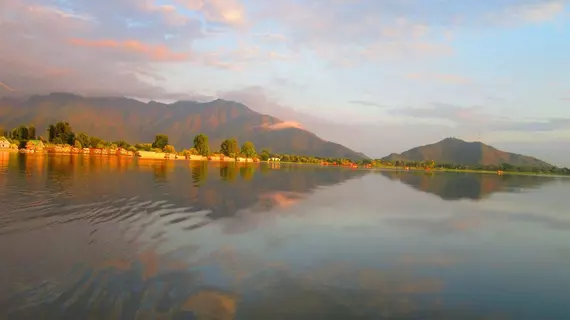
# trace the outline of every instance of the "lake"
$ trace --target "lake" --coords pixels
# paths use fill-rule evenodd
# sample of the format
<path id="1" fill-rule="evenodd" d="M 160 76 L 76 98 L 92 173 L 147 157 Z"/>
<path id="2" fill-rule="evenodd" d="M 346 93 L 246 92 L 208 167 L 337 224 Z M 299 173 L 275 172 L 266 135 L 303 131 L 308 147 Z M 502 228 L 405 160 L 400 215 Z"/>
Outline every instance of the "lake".
<path id="1" fill-rule="evenodd" d="M 113 157 L 45 156 L 0 153 L 0 317 L 11 319 L 411 319 L 570 319 L 570 178 L 481 174 L 374 171 L 299 165 L 210 164 L 203 162 L 140 160 Z"/>

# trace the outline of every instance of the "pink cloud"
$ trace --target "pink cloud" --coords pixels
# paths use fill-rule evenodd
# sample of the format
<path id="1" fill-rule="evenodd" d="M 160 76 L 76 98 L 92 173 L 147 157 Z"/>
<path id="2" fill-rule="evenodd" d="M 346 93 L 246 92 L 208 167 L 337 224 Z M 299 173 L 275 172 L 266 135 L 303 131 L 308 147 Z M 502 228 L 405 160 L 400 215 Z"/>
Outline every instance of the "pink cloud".
<path id="1" fill-rule="evenodd" d="M 141 3 L 142 9 L 148 12 L 157 12 L 162 15 L 165 22 L 171 25 L 178 26 L 185 25 L 190 19 L 189 17 L 181 13 L 176 6 L 172 5 L 158 5 L 148 1 Z"/>
<path id="2" fill-rule="evenodd" d="M 489 18 L 494 21 L 518 21 L 536 23 L 551 21 L 563 13 L 565 9 L 565 3 L 561 0 L 545 0 L 537 3 L 515 5 L 510 7 L 499 13 L 493 13 L 489 15 Z"/>
<path id="3" fill-rule="evenodd" d="M 117 49 L 122 51 L 140 53 L 155 61 L 173 61 L 175 62 L 186 61 L 190 59 L 190 55 L 187 53 L 181 53 L 173 52 L 167 47 L 163 45 L 155 45 L 147 44 L 134 40 L 119 41 L 107 39 L 99 40 L 89 40 L 77 38 L 69 40 L 71 44 L 78 46 L 94 48 L 104 48 Z"/>
<path id="4" fill-rule="evenodd" d="M 183 5 L 188 9 L 202 13 L 207 20 L 215 22 L 220 22 L 236 26 L 245 24 L 247 22 L 244 5 L 238 0 L 178 0 L 179 3 Z"/>
<path id="5" fill-rule="evenodd" d="M 291 128 L 304 129 L 300 123 L 295 121 L 285 121 L 280 123 L 272 124 L 266 124 L 261 126 L 264 128 L 270 130 L 281 130 Z"/>

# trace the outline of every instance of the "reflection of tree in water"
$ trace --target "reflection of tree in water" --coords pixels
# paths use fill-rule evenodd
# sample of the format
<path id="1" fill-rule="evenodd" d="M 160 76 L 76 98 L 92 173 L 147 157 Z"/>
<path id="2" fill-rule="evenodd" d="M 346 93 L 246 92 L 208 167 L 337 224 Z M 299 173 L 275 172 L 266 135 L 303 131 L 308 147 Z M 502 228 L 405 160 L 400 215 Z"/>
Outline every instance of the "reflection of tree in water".
<path id="1" fill-rule="evenodd" d="M 309 166 L 284 165 L 262 168 L 267 164 L 238 164 L 210 163 L 203 161 L 175 161 L 138 159 L 121 167 L 110 165 L 109 160 L 98 157 L 87 158 L 88 166 L 73 162 L 82 157 L 56 156 L 47 158 L 44 176 L 35 175 L 29 176 L 17 169 L 25 170 L 28 163 L 25 157 L 12 158 L 9 165 L 15 165 L 14 170 L 9 170 L 8 175 L 15 187 L 9 190 L 34 190 L 33 202 L 26 196 L 19 194 L 14 195 L 14 203 L 48 203 L 50 208 L 25 208 L 30 212 L 29 223 L 46 216 L 61 222 L 73 221 L 83 215 L 89 215 L 90 221 L 109 221 L 125 219 L 149 219 L 156 222 L 166 219 L 173 221 L 185 230 L 202 226 L 212 219 L 234 216 L 245 209 L 264 210 L 290 205 L 320 187 L 334 185 L 369 173 L 365 171 L 338 168 L 325 169 Z M 253 172 L 269 168 L 270 173 L 262 174 Z M 167 208 L 175 213 L 170 217 L 164 212 Z M 206 222 L 200 218 L 203 214 L 208 214 Z M 208 174 L 211 169 L 220 174 Z"/>
<path id="2" fill-rule="evenodd" d="M 168 191 L 169 199 L 181 205 L 190 205 L 196 210 L 210 210 L 212 218 L 226 217 L 234 215 L 240 210 L 251 208 L 257 205 L 262 200 L 267 202 L 267 195 L 272 194 L 273 198 L 280 199 L 274 195 L 281 192 L 286 196 L 310 193 L 319 186 L 334 185 L 349 179 L 363 176 L 367 172 L 354 170 L 338 169 L 325 170 L 316 168 L 289 166 L 283 166 L 279 169 L 272 169 L 272 174 L 254 174 L 264 165 L 224 163 L 220 164 L 210 164 L 206 162 L 197 161 L 190 163 L 192 184 L 188 183 L 188 173 L 183 170 L 179 170 L 169 178 Z M 208 175 L 208 170 L 218 169 L 219 175 Z M 271 206 L 279 206 L 284 201 L 271 201 Z M 140 184 L 138 188 L 151 187 Z M 140 195 L 151 191 L 139 191 Z M 238 170 L 241 178 L 236 180 Z"/>
<path id="3" fill-rule="evenodd" d="M 220 177 L 222 180 L 231 182 L 235 181 L 236 175 L 237 175 L 236 166 L 235 164 L 225 164 L 227 165 L 222 165 L 220 168 Z"/>
<path id="4" fill-rule="evenodd" d="M 248 181 L 252 179 L 255 171 L 255 168 L 251 165 L 244 165 L 246 166 L 242 166 L 238 169 L 240 170 L 240 175 L 243 180 Z"/>
<path id="5" fill-rule="evenodd" d="M 191 171 L 192 177 L 192 181 L 195 185 L 199 185 L 205 181 L 207 179 L 208 175 L 208 162 L 202 161 L 191 161 L 190 164 Z"/>
<path id="6" fill-rule="evenodd" d="M 392 180 L 398 180 L 407 185 L 417 190 L 434 194 L 445 200 L 455 200 L 464 199 L 479 200 L 497 192 L 518 192 L 522 189 L 538 187 L 546 183 L 556 181 L 556 178 L 536 176 L 514 175 L 504 175 L 502 176 L 489 174 L 467 173 L 436 173 L 414 172 L 388 171 L 378 171 L 384 176 Z"/>
<path id="7" fill-rule="evenodd" d="M 325 170 L 317 168 L 305 168 L 298 166 L 281 166 L 281 169 L 272 169 L 272 174 L 254 174 L 254 170 L 263 170 L 259 167 L 266 164 L 256 165 L 237 166 L 243 179 L 234 180 L 233 183 L 224 183 L 230 180 L 221 175 L 221 179 L 209 179 L 207 183 L 197 189 L 197 207 L 212 210 L 211 217 L 225 217 L 234 215 L 237 211 L 253 207 L 266 198 L 267 194 L 283 193 L 284 195 L 293 194 L 297 195 L 310 193 L 318 187 L 341 183 L 349 179 L 360 177 L 367 173 L 363 171 L 337 169 Z M 218 194 L 218 202 L 207 204 L 203 202 L 202 196 L 207 194 L 209 189 Z M 280 206 L 279 202 L 272 201 L 272 206 Z M 226 171 L 219 170 L 224 175 Z M 228 172 L 233 169 L 227 168 Z"/>

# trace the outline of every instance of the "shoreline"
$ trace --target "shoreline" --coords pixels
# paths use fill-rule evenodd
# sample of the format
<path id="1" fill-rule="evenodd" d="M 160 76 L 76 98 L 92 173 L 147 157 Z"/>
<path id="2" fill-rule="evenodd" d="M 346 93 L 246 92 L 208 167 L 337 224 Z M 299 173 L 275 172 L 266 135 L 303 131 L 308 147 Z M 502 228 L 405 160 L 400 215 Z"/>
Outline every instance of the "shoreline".
<path id="1" fill-rule="evenodd" d="M 239 161 L 233 158 L 224 158 L 223 160 L 217 157 L 209 159 L 203 156 L 193 155 L 188 158 L 184 156 L 178 156 L 172 155 L 167 158 L 165 153 L 146 152 L 145 156 L 135 155 L 101 154 L 92 154 L 57 152 L 37 152 L 33 153 L 22 153 L 27 155 L 38 156 L 52 155 L 67 156 L 98 157 L 104 158 L 105 157 L 130 158 L 134 160 L 148 160 L 171 161 L 201 161 L 215 163 L 259 164 L 263 163 L 272 164 L 282 164 L 302 166 L 312 166 L 324 168 L 342 168 L 355 170 L 378 171 L 391 171 L 415 173 L 461 173 L 490 174 L 499 176 L 508 175 L 514 175 L 540 177 L 570 178 L 570 176 L 566 175 L 526 172 L 513 172 L 503 171 L 500 175 L 496 171 L 461 169 L 438 169 L 426 170 L 422 168 L 410 168 L 406 170 L 404 167 L 354 167 L 338 165 L 323 165 L 319 163 L 307 163 L 278 161 Z M 19 153 L 19 150 L 9 149 L 0 149 L 1 152 Z"/>

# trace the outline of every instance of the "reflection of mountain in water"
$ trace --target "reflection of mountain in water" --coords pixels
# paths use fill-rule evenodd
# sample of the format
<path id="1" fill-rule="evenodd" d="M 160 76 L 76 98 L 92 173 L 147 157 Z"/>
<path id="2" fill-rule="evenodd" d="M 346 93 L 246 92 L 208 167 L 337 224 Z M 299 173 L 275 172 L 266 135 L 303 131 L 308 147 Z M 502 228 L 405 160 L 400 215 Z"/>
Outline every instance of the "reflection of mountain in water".
<path id="1" fill-rule="evenodd" d="M 436 173 L 414 172 L 388 171 L 380 171 L 382 175 L 392 180 L 398 180 L 407 185 L 417 190 L 434 194 L 445 200 L 455 200 L 464 199 L 479 200 L 485 198 L 493 193 L 500 192 L 520 192 L 521 190 L 540 187 L 544 184 L 556 181 L 556 178 L 539 176 L 509 175 L 500 176 L 489 174 L 467 173 Z"/>

